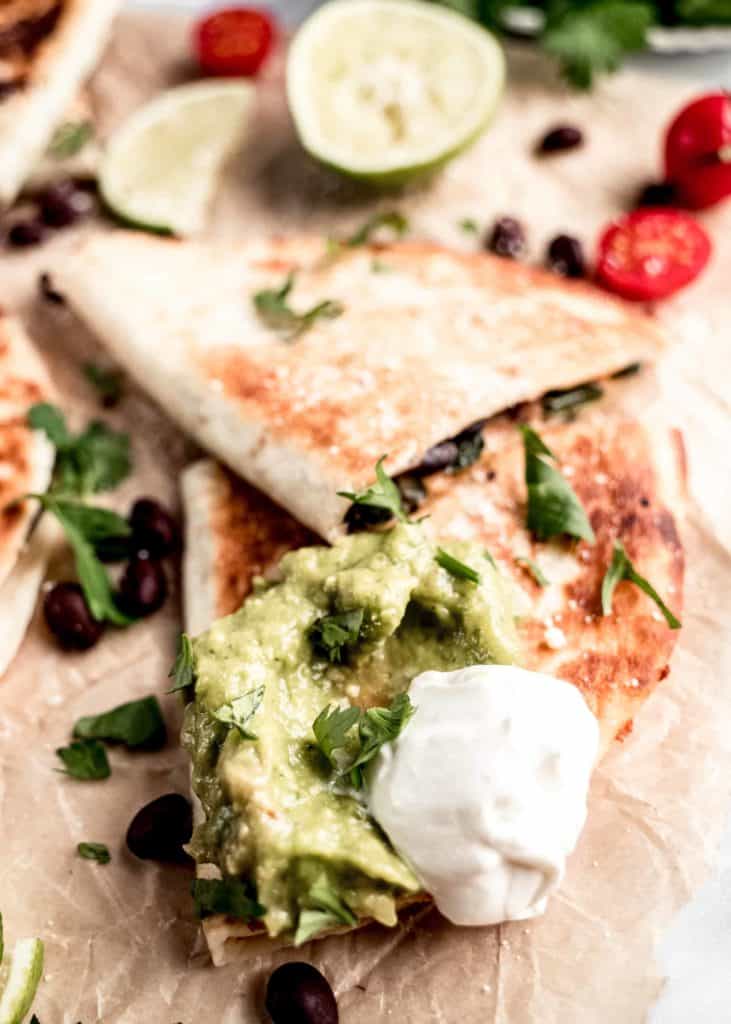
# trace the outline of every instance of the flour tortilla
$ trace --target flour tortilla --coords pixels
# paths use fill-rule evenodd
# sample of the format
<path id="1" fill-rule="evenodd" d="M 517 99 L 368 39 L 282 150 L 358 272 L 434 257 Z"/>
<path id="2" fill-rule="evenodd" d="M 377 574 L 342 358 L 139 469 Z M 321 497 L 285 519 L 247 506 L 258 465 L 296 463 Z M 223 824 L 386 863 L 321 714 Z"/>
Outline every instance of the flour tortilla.
<path id="1" fill-rule="evenodd" d="M 97 63 L 121 0 L 63 0 L 62 12 L 55 27 L 34 51 L 27 82 L 23 87 L 0 99 L 0 208 L 11 204 L 42 157 L 56 127 L 60 123 L 82 84 Z"/>
<path id="2" fill-rule="evenodd" d="M 33 610 L 32 606 L 43 575 L 38 567 L 45 564 L 48 547 L 44 534 L 28 550 L 24 550 L 37 510 L 34 502 L 20 500 L 27 492 L 44 492 L 49 485 L 53 468 L 55 452 L 45 435 L 28 427 L 26 422 L 27 410 L 33 403 L 53 398 L 53 390 L 44 366 L 17 318 L 0 313 L 0 677 L 17 649 Z"/>
<path id="3" fill-rule="evenodd" d="M 386 452 L 392 474 L 418 462 L 425 450 L 478 419 L 555 389 L 608 374 L 637 360 L 654 360 L 664 348 L 663 336 L 652 319 L 592 287 L 482 253 L 458 253 L 427 242 L 346 248 L 330 259 L 322 236 L 267 240 L 217 248 L 120 232 L 88 240 L 71 259 L 65 254 L 51 270 L 56 286 L 115 356 L 183 428 L 212 453 L 291 512 L 301 522 L 329 540 L 340 534 L 347 503 L 336 491 L 361 488 L 372 480 L 375 461 Z M 280 287 L 290 270 L 297 273 L 290 304 L 300 311 L 326 299 L 341 301 L 345 312 L 335 319 L 321 319 L 294 340 L 280 337 L 255 314 L 251 297 L 260 290 Z"/>
<path id="4" fill-rule="evenodd" d="M 610 559 L 613 540 L 620 536 L 639 571 L 646 575 L 677 613 L 681 615 L 684 563 L 675 515 L 683 513 L 685 472 L 682 442 L 676 432 L 655 431 L 599 408 L 572 423 L 534 422 L 547 444 L 556 452 L 590 516 L 597 536 L 596 544 L 536 543 L 526 530 L 522 443 L 514 421 L 508 417 L 495 418 L 484 431 L 485 449 L 479 462 L 459 475 L 440 474 L 427 480 L 428 498 L 419 511 L 429 517 L 423 526 L 448 547 L 450 537 L 484 544 L 514 584 L 525 668 L 556 674 L 578 686 L 600 723 L 601 755 L 629 731 L 638 709 L 665 676 L 677 633 L 670 631 L 653 603 L 633 585 L 622 583 L 615 592 L 612 616 L 601 616 L 600 583 Z M 186 548 L 183 568 L 186 629 L 195 635 L 215 620 L 238 609 L 255 577 L 272 569 L 287 549 L 313 542 L 308 531 L 258 492 L 210 459 L 190 466 L 183 474 L 182 491 L 186 520 Z M 215 916 L 202 923 L 214 963 L 221 964 L 249 955 L 267 941 L 259 926 Z M 542 588 L 519 559 L 532 559 L 551 582 Z M 399 909 L 414 912 L 429 899 L 422 893 L 403 902 Z M 198 867 L 200 875 L 210 874 L 210 866 Z"/>

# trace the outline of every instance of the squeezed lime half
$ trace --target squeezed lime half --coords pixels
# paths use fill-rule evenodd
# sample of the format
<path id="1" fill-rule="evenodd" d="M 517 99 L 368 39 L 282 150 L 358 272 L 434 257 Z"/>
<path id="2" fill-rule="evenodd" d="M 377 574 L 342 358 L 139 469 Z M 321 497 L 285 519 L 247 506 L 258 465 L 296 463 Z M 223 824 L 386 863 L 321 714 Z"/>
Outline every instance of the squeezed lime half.
<path id="1" fill-rule="evenodd" d="M 475 140 L 491 120 L 504 85 L 505 63 L 501 47 L 489 32 L 456 12 L 417 0 L 335 0 L 319 8 L 301 27 L 290 46 L 287 67 L 287 94 L 291 112 L 303 147 L 319 160 L 348 175 L 379 184 L 399 184 L 443 164 Z"/>
<path id="2" fill-rule="evenodd" d="M 198 233 L 205 225 L 206 214 L 224 163 L 245 134 L 254 91 L 250 82 L 207 80 L 177 87 L 167 91 L 134 113 L 111 138 L 100 168 L 99 183 L 104 201 L 119 218 L 130 224 L 153 231 L 184 236 Z"/>

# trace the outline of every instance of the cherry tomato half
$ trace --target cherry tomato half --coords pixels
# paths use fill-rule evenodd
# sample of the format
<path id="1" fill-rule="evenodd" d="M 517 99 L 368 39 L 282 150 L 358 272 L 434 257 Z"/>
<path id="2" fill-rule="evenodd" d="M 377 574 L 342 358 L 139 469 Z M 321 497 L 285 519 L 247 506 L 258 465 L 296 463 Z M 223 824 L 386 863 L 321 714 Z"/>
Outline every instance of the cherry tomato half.
<path id="1" fill-rule="evenodd" d="M 705 95 L 692 102 L 679 113 L 668 129 L 665 141 L 665 177 L 673 183 L 683 204 L 694 209 L 700 209 L 713 205 L 731 194 L 731 93 L 718 92 Z"/>
<path id="2" fill-rule="evenodd" d="M 198 22 L 194 31 L 194 46 L 198 62 L 205 74 L 215 76 L 252 76 L 257 73 L 270 51 L 275 37 L 274 19 L 264 11 L 252 8 L 232 7 L 215 12 Z"/>
<path id="3" fill-rule="evenodd" d="M 605 287 L 625 298 L 638 301 L 660 299 L 672 294 L 692 281 L 708 263 L 712 248 L 710 240 L 702 228 L 690 215 L 678 210 L 663 208 L 645 208 L 634 211 L 612 222 L 600 238 L 597 265 L 597 278 Z"/>

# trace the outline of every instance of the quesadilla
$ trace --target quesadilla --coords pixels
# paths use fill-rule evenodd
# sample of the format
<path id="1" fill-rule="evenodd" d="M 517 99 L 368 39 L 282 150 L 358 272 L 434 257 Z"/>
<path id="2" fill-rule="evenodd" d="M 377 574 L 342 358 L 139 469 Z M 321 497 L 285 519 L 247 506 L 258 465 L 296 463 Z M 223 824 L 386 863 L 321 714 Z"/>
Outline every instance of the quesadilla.
<path id="1" fill-rule="evenodd" d="M 47 530 L 28 540 L 36 513 L 34 503 L 21 500 L 28 492 L 44 492 L 50 483 L 56 451 L 43 433 L 29 429 L 26 419 L 28 409 L 32 404 L 51 398 L 53 390 L 45 368 L 19 321 L 13 317 L 0 313 L 0 615 L 3 641 L 0 650 L 0 676 L 11 661 L 20 643 L 33 610 L 38 589 L 42 580 L 49 548 Z"/>
<path id="2" fill-rule="evenodd" d="M 611 614 L 602 615 L 602 580 L 611 560 L 613 543 L 620 539 L 635 564 L 680 613 L 684 566 L 675 513 L 682 511 L 685 484 L 682 442 L 677 433 L 650 429 L 597 408 L 573 421 L 540 423 L 541 437 L 555 454 L 589 516 L 596 538 L 594 545 L 556 540 L 540 543 L 526 529 L 523 447 L 514 417 L 505 416 L 492 420 L 484 430 L 484 448 L 480 459 L 460 474 L 442 473 L 429 476 L 418 514 L 426 516 L 422 528 L 452 551 L 469 542 L 489 552 L 503 581 L 513 590 L 513 606 L 519 618 L 520 663 L 527 668 L 555 675 L 577 686 L 599 723 L 601 755 L 630 729 L 637 710 L 666 675 L 675 637 L 649 596 L 629 584 L 618 585 Z M 215 621 L 219 630 L 254 586 L 256 577 L 281 578 L 277 564 L 287 547 L 313 543 L 309 533 L 283 511 L 219 465 L 207 459 L 187 469 L 182 480 L 186 527 L 184 574 L 186 627 L 193 633 Z M 225 963 L 250 953 L 266 935 L 260 922 L 244 922 L 217 913 L 202 922 L 215 964 Z M 257 793 L 275 819 L 290 812 L 271 800 L 266 779 L 278 770 L 275 760 L 265 762 Z M 428 903 L 428 895 L 406 889 L 396 892 L 398 912 Z M 207 777 L 199 766 L 193 782 L 200 796 Z M 356 699 L 377 702 L 383 695 L 362 690 Z M 210 824 L 199 802 L 198 823 L 204 831 Z M 199 876 L 211 878 L 211 864 L 199 863 Z M 255 673 L 242 655 L 237 671 Z M 270 703 L 264 713 L 277 713 Z M 344 924 L 330 930 L 349 930 Z"/>
<path id="3" fill-rule="evenodd" d="M 62 121 L 80 86 L 95 66 L 121 0 L 7 0 L 0 8 L 0 208 L 13 202 L 32 171 L 43 155 L 57 125 Z"/>
<path id="4" fill-rule="evenodd" d="M 388 452 L 387 469 L 393 476 L 418 463 L 425 451 L 474 421 L 545 393 L 609 374 L 637 360 L 654 360 L 664 348 L 664 337 L 653 320 L 586 283 L 578 283 L 484 253 L 462 254 L 428 243 L 327 247 L 319 237 L 279 239 L 216 248 L 119 232 L 90 240 L 51 270 L 55 284 L 113 354 L 178 423 L 212 453 L 294 515 L 303 524 L 330 540 L 344 532 L 343 517 L 349 503 L 336 492 L 357 490 L 368 482 L 377 458 Z"/>

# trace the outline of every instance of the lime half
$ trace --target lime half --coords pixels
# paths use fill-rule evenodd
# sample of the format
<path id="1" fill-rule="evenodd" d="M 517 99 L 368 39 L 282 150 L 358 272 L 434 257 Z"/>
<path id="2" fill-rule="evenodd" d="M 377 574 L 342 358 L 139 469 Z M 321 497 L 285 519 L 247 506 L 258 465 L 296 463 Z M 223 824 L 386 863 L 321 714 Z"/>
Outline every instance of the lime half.
<path id="1" fill-rule="evenodd" d="M 493 35 L 456 12 L 417 0 L 335 0 L 319 8 L 301 27 L 290 48 L 287 69 L 287 98 L 303 146 L 316 158 L 348 175 L 381 184 L 399 184 L 423 172 L 436 168 L 471 143 L 484 130 L 494 111 L 505 81 L 505 65 L 502 50 Z"/>
<path id="2" fill-rule="evenodd" d="M 194 234 L 201 230 L 223 165 L 244 134 L 254 93 L 253 85 L 240 81 L 207 80 L 174 88 L 164 93 L 134 113 L 111 138 L 101 165 L 99 179 L 103 199 L 112 211 L 124 221 L 149 230 L 180 235 Z"/>
<path id="3" fill-rule="evenodd" d="M 5 985 L 0 996 L 0 1024 L 22 1024 L 32 1004 L 41 976 L 43 968 L 44 950 L 42 942 L 38 939 L 25 939 L 17 942 L 14 947 Z"/>

